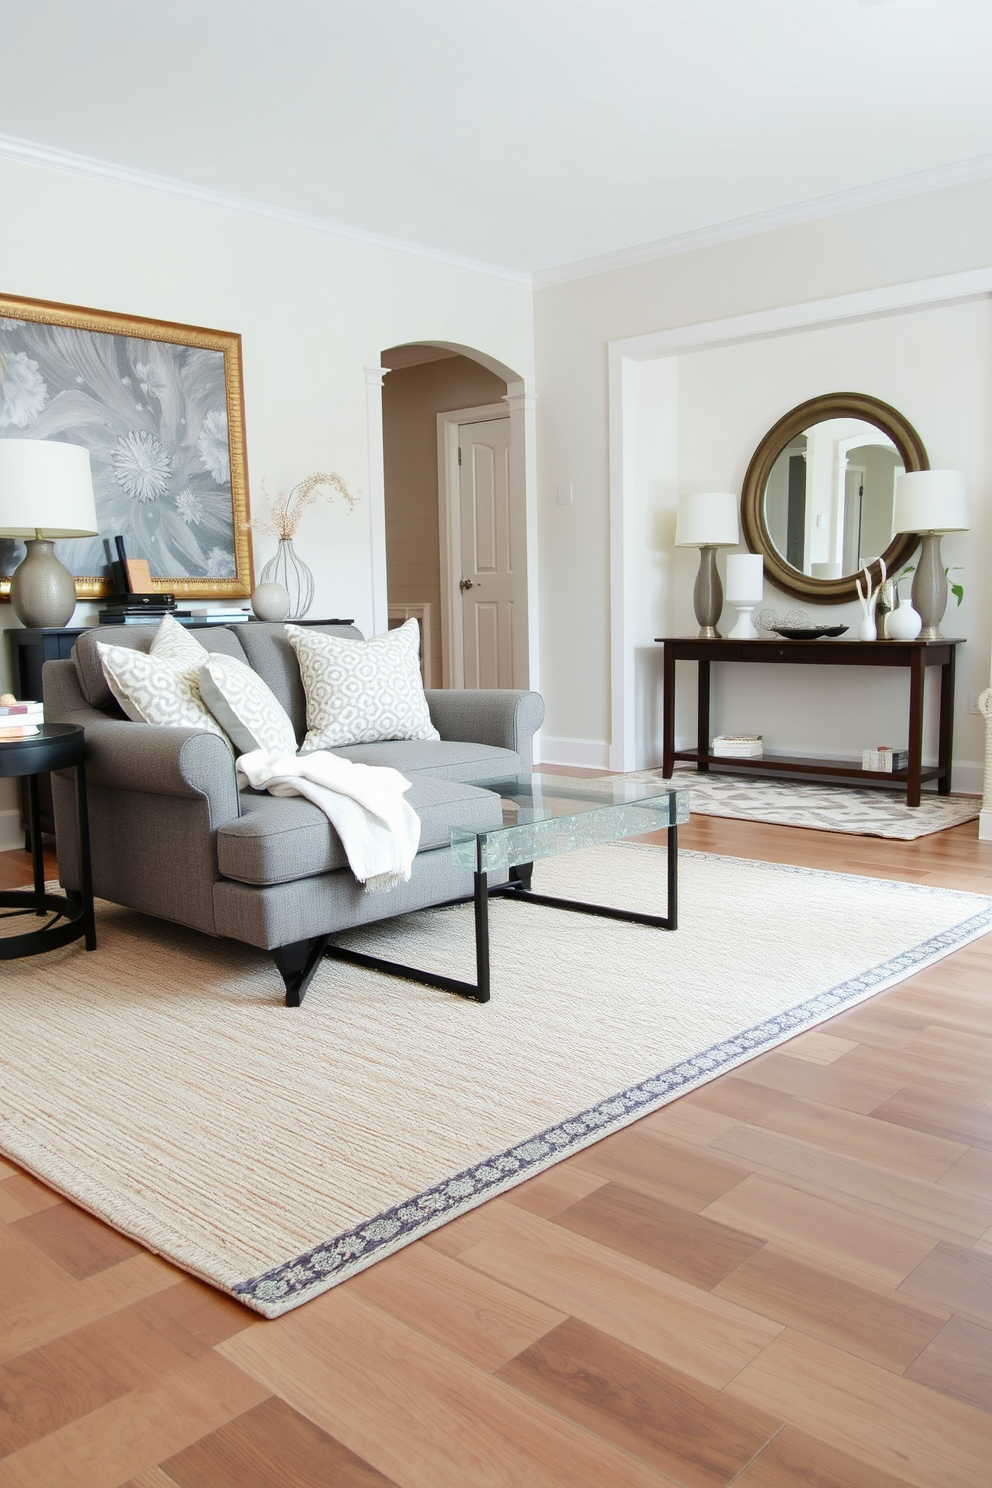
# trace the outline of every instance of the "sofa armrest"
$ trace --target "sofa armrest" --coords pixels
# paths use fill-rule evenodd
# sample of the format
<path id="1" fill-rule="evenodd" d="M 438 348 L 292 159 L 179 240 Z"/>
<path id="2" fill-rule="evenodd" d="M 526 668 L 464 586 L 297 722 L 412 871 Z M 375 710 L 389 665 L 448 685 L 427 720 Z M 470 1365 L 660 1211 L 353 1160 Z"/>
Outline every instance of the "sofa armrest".
<path id="1" fill-rule="evenodd" d="M 433 723 L 443 739 L 467 743 L 476 743 L 514 750 L 520 757 L 522 768 L 528 770 L 532 767 L 533 737 L 544 718 L 544 703 L 540 694 L 530 691 L 504 690 L 428 690 L 425 694 Z"/>
<path id="2" fill-rule="evenodd" d="M 86 778 L 89 786 L 167 796 L 206 799 L 212 830 L 238 818 L 240 809 L 235 767 L 231 750 L 221 737 L 198 729 L 170 727 L 110 718 L 83 700 L 71 661 L 48 662 L 43 669 L 46 721 L 77 724 L 86 730 L 87 751 Z"/>

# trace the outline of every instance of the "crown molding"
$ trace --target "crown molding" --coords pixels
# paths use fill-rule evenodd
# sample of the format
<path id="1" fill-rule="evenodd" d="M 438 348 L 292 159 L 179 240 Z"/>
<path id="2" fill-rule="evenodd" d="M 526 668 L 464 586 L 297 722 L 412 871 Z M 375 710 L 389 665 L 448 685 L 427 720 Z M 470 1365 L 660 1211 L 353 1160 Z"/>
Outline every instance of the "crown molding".
<path id="1" fill-rule="evenodd" d="M 537 271 L 533 275 L 533 289 L 538 290 L 763 233 L 992 177 L 992 154 L 949 165 L 934 168 L 743 217 L 625 249 Z"/>
<path id="2" fill-rule="evenodd" d="M 431 249 L 423 245 L 351 228 L 328 220 L 97 159 L 0 134 L 0 158 L 177 201 L 184 204 L 218 210 L 249 219 L 326 238 L 341 243 L 500 282 L 517 288 L 532 289 L 531 274 Z"/>

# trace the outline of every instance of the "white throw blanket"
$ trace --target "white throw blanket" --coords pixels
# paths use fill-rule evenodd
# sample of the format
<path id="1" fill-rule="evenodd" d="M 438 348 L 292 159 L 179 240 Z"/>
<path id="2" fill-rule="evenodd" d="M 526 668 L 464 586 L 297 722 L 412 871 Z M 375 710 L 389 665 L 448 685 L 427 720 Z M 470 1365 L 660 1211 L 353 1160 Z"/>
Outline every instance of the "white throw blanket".
<path id="1" fill-rule="evenodd" d="M 238 757 L 237 770 L 251 786 L 277 796 L 303 795 L 324 812 L 341 839 L 354 877 L 370 892 L 385 891 L 410 878 L 420 839 L 420 818 L 402 796 L 411 784 L 396 769 L 358 764 L 323 750 L 302 755 L 259 749 Z"/>

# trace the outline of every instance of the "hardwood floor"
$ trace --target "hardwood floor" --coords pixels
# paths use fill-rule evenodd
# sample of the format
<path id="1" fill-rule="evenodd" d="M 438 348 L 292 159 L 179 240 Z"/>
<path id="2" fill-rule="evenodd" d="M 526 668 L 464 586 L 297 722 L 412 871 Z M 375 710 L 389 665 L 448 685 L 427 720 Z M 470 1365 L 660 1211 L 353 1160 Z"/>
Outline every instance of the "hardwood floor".
<path id="1" fill-rule="evenodd" d="M 992 1465 L 992 936 L 702 1088 L 446 1226 L 284 1318 L 267 1323 L 104 1226 L 8 1163 L 0 1165 L 0 1488 L 476 1488 L 649 1488 L 908 1488 L 985 1488 Z M 978 844 L 975 823 L 905 844 L 695 816 L 682 834 L 683 846 L 992 893 L 992 844 Z M 26 854 L 0 854 L 0 887 L 28 881 Z"/>

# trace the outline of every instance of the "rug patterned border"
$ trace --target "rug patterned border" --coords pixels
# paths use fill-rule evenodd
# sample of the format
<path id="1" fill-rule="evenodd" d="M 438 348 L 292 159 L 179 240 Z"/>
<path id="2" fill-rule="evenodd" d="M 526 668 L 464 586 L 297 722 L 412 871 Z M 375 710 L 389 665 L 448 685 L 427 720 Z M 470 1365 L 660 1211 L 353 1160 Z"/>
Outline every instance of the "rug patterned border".
<path id="1" fill-rule="evenodd" d="M 985 899 L 986 907 L 971 917 L 860 974 L 759 1023 L 548 1128 L 529 1139 L 501 1151 L 287 1261 L 231 1287 L 231 1294 L 266 1317 L 275 1317 L 303 1303 L 458 1216 L 713 1078 L 898 981 L 992 929 L 992 898 Z M 980 901 L 986 896 L 908 882 L 868 879 L 910 894 L 961 893 L 962 898 Z M 827 870 L 741 859 L 754 868 L 827 879 L 843 876 Z M 725 854 L 689 852 L 683 855 L 698 858 L 726 858 Z M 643 844 L 622 844 L 632 850 L 643 850 Z"/>

